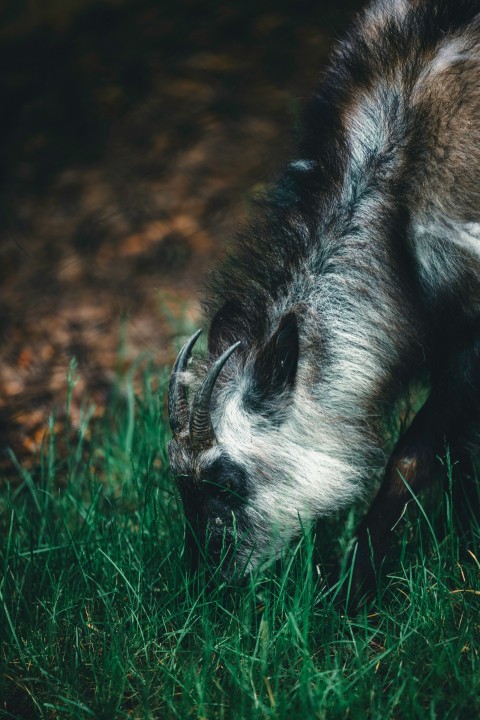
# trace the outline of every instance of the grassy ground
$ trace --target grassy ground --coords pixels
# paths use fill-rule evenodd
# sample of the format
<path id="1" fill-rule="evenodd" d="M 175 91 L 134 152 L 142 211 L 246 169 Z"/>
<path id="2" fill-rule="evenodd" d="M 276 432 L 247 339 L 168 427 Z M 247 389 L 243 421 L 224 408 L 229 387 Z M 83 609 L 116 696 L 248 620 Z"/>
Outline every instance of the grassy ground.
<path id="1" fill-rule="evenodd" d="M 304 537 L 277 567 L 270 568 L 233 593 L 219 583 L 206 593 L 201 578 L 189 578 L 182 559 L 183 519 L 165 457 L 167 436 L 161 393 L 152 389 L 154 373 L 146 372 L 141 396 L 135 398 L 131 385 L 112 397 L 106 417 L 91 424 L 87 408 L 79 433 L 68 432 L 65 439 L 48 432 L 37 473 L 18 468 L 19 480 L 2 492 L 0 513 L 1 531 L 0 633 L 1 641 L 0 717 L 14 718 L 276 718 L 471 718 L 480 716 L 479 605 L 480 601 L 479 526 L 470 516 L 468 539 L 461 538 L 448 481 L 450 468 L 445 464 L 446 489 L 439 492 L 443 499 L 425 510 L 417 503 L 399 525 L 390 563 L 384 570 L 375 603 L 354 617 L 345 617 L 333 592 L 328 592 L 316 567 L 347 543 L 353 519 L 330 521 Z"/>

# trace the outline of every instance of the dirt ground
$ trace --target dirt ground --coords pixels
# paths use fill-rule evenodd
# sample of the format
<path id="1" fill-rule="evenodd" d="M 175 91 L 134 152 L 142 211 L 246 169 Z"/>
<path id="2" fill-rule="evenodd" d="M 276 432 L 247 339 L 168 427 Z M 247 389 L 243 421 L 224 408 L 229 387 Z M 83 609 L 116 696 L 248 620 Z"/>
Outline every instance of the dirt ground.
<path id="1" fill-rule="evenodd" d="M 200 288 L 208 270 L 217 263 L 225 242 L 247 216 L 255 194 L 264 190 L 290 152 L 293 131 L 305 98 L 317 81 L 333 40 L 341 34 L 358 1 L 307 2 L 254 0 L 219 2 L 137 0 L 20 2 L 15 0 L 0 7 L 1 176 L 0 181 L 0 446 L 4 468 L 9 467 L 8 447 L 24 462 L 34 464 L 52 409 L 61 424 L 70 358 L 77 358 L 80 379 L 75 390 L 74 419 L 86 398 L 95 401 L 100 414 L 113 379 L 143 356 L 163 365 L 172 361 L 179 337 L 200 324 Z"/>

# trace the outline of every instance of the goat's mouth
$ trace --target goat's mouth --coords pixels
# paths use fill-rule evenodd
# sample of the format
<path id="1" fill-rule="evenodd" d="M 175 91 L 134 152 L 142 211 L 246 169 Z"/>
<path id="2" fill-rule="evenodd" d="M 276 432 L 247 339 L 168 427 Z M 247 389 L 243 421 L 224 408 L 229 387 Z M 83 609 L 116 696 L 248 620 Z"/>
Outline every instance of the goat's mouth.
<path id="1" fill-rule="evenodd" d="M 218 579 L 225 583 L 234 585 L 241 584 L 251 571 L 253 566 L 251 560 L 253 553 L 250 534 L 248 531 L 241 533 L 238 527 L 228 527 L 221 522 L 219 518 L 214 518 L 208 522 L 206 528 L 196 527 L 187 521 L 185 540 L 185 558 L 189 569 L 192 574 L 203 573 L 212 580 Z"/>

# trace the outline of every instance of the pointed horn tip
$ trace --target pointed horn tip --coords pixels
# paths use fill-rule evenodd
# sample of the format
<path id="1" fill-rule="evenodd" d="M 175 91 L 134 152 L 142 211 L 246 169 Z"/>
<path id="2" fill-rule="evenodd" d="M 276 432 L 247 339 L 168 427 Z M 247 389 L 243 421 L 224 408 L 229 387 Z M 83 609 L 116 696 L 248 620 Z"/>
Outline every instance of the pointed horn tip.
<path id="1" fill-rule="evenodd" d="M 168 402 L 168 410 L 170 426 L 174 435 L 177 435 L 182 429 L 188 427 L 189 411 L 185 384 L 180 375 L 185 372 L 193 348 L 198 338 L 202 331 L 201 327 L 188 339 L 182 347 L 177 357 L 173 367 L 169 383 Z"/>
<path id="2" fill-rule="evenodd" d="M 209 385 L 213 390 L 213 385 L 225 365 L 231 356 L 241 345 L 241 341 L 238 341 L 224 351 L 216 361 L 214 362 L 207 375 L 207 377 L 204 383 L 205 388 Z"/>
<path id="3" fill-rule="evenodd" d="M 182 347 L 182 348 L 179 354 L 180 354 L 185 350 L 188 348 L 189 352 L 192 349 L 201 333 L 203 332 L 202 328 L 199 328 L 189 337 Z"/>
<path id="4" fill-rule="evenodd" d="M 223 364 L 234 352 L 237 349 L 242 345 L 241 341 L 237 341 L 225 351 L 224 352 L 216 362 L 220 363 L 222 360 L 222 366 L 224 365 Z"/>
<path id="5" fill-rule="evenodd" d="M 183 345 L 177 356 L 176 360 L 173 367 L 172 373 L 174 374 L 178 371 L 182 371 L 184 370 L 189 359 L 193 348 L 198 338 L 202 332 L 202 329 L 200 328 L 192 335 L 189 338 Z"/>

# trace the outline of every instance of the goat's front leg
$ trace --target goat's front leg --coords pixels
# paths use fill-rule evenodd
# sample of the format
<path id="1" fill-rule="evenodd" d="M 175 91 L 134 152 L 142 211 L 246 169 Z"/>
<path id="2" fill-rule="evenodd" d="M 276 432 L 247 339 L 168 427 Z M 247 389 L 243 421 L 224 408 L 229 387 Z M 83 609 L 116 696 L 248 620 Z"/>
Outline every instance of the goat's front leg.
<path id="1" fill-rule="evenodd" d="M 434 472 L 435 456 L 443 451 L 440 438 L 435 438 L 432 425 L 436 418 L 433 399 L 429 399 L 416 416 L 408 429 L 397 444 L 388 462 L 382 484 L 372 504 L 357 531 L 357 544 L 355 557 L 354 582 L 357 598 L 364 593 L 370 593 L 374 590 L 376 582 L 376 574 L 388 550 L 390 532 L 399 520 L 408 501 L 412 496 L 407 486 L 416 494 L 431 483 Z"/>
<path id="2" fill-rule="evenodd" d="M 425 404 L 417 414 L 408 429 L 398 442 L 389 460 L 379 492 L 357 531 L 358 542 L 355 556 L 354 579 L 357 599 L 375 588 L 375 575 L 388 550 L 390 532 L 402 515 L 406 504 L 412 497 L 411 491 L 415 494 L 430 485 L 435 475 L 436 456 L 442 454 L 446 443 L 457 449 L 462 449 L 480 419 L 480 340 L 475 340 L 469 346 L 453 356 L 446 370 L 442 373 Z"/>

